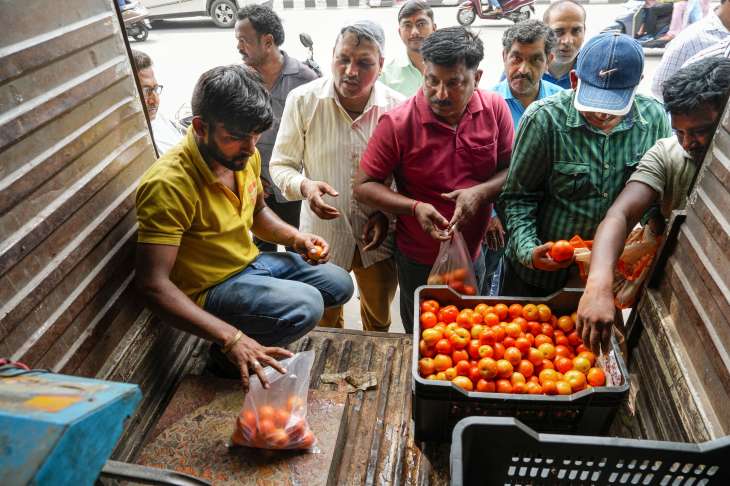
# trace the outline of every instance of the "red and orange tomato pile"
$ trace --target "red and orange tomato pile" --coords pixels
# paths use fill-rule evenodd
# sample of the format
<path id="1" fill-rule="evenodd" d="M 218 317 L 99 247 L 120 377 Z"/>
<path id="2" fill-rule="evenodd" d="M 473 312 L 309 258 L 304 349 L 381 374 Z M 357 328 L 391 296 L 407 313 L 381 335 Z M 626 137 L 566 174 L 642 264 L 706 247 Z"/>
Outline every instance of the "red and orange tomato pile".
<path id="1" fill-rule="evenodd" d="M 244 408 L 238 416 L 235 429 L 231 438 L 231 442 L 236 445 L 268 449 L 309 449 L 314 445 L 315 437 L 304 417 L 304 402 L 299 396 L 293 395 L 288 398 L 285 406 L 277 407 L 270 405 L 263 405 L 254 410 L 250 408 Z"/>
<path id="2" fill-rule="evenodd" d="M 421 336 L 419 344 L 420 357 L 418 364 L 419 374 L 426 379 L 450 381 L 465 390 L 483 392 L 567 395 L 594 386 L 604 386 L 606 382 L 605 371 L 595 366 L 596 356 L 585 347 L 575 328 L 575 314 L 558 317 L 545 304 L 513 304 L 509 306 L 501 303 L 491 306 L 482 303 L 473 308 L 460 309 L 453 305 L 442 307 L 435 299 L 421 302 L 420 322 Z"/>

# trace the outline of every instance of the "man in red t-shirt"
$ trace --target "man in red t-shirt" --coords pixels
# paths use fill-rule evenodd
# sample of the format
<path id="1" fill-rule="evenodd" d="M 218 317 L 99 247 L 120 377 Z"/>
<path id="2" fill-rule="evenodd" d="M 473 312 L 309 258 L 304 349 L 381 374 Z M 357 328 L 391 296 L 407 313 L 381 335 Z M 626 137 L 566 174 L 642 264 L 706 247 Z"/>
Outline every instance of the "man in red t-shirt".
<path id="1" fill-rule="evenodd" d="M 476 35 L 461 27 L 452 27 L 437 31 L 424 40 L 421 50 L 426 65 L 423 89 L 411 98 L 382 116 L 362 158 L 354 190 L 355 199 L 379 209 L 397 215 L 396 236 L 396 260 L 400 289 L 400 310 L 404 328 L 410 333 L 413 327 L 413 302 L 415 289 L 425 283 L 438 252 L 441 241 L 448 240 L 455 229 L 461 231 L 474 261 L 478 262 L 480 247 L 489 219 L 492 203 L 498 196 L 507 174 L 513 139 L 513 129 L 510 111 L 504 100 L 496 94 L 476 89 L 482 73 L 478 66 L 483 57 L 483 44 Z M 394 192 L 386 182 L 392 175 L 399 191 Z M 479 279 L 483 276 L 483 269 L 475 269 Z"/>

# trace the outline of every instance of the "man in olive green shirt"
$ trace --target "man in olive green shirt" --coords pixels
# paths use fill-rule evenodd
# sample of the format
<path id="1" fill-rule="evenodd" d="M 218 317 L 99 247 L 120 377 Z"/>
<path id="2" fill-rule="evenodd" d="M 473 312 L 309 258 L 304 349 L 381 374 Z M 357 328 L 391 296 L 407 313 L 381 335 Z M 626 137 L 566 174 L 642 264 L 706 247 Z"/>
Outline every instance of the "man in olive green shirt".
<path id="1" fill-rule="evenodd" d="M 424 61 L 420 53 L 420 49 L 424 39 L 436 30 L 436 26 L 432 9 L 424 2 L 420 0 L 408 0 L 401 8 L 398 13 L 399 35 L 406 47 L 406 52 L 386 64 L 379 78 L 384 84 L 408 97 L 415 95 L 423 84 Z"/>
<path id="2" fill-rule="evenodd" d="M 575 90 L 567 90 L 531 104 L 521 119 L 506 183 L 498 204 L 498 210 L 509 235 L 503 294 L 535 297 L 547 295 L 563 287 L 568 279 L 568 269 L 572 261 L 560 263 L 550 259 L 549 252 L 553 241 L 570 238 L 576 234 L 591 240 L 598 225 L 625 184 L 642 155 L 659 139 L 670 136 L 670 126 L 661 104 L 650 98 L 635 94 L 643 69 L 643 52 L 639 43 L 627 36 L 619 34 L 600 34 L 584 45 L 578 57 L 577 69 L 570 74 Z"/>
<path id="3" fill-rule="evenodd" d="M 668 218 L 673 210 L 683 208 L 700 166 L 706 154 L 730 91 L 730 58 L 708 58 L 681 69 L 664 84 L 663 93 L 665 107 L 670 114 L 675 136 L 660 140 L 645 154 L 629 181 L 602 221 L 594 238 L 590 270 L 585 292 L 579 304 L 577 328 L 583 339 L 594 351 L 607 348 L 615 313 L 613 289 L 614 270 L 628 234 L 650 206 L 659 202 L 663 218 Z"/>

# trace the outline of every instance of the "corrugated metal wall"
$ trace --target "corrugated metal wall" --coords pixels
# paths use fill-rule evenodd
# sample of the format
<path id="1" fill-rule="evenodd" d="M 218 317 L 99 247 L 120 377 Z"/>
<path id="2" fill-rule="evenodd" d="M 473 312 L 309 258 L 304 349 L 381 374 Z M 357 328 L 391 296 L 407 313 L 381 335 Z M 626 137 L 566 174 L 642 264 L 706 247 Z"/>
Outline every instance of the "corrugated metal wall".
<path id="1" fill-rule="evenodd" d="M 700 172 L 686 208 L 686 219 L 680 227 L 676 243 L 666 264 L 656 270 L 657 284 L 646 291 L 639 306 L 639 314 L 645 329 L 640 340 L 637 356 L 644 381 L 640 383 L 639 398 L 640 412 L 646 416 L 646 427 L 650 436 L 669 440 L 700 441 L 730 434 L 730 318 L 730 108 L 726 108 L 711 149 Z"/>
<path id="2" fill-rule="evenodd" d="M 1 0 L 0 13 L 0 355 L 59 372 L 141 383 L 146 401 L 163 399 L 151 392 L 174 379 L 189 356 L 194 340 L 151 319 L 132 289 L 136 226 L 133 197 L 139 177 L 156 157 L 122 33 L 112 0 L 70 0 L 62 2 Z M 148 414 L 154 408 L 142 404 Z M 137 421 L 149 421 L 141 415 Z"/>

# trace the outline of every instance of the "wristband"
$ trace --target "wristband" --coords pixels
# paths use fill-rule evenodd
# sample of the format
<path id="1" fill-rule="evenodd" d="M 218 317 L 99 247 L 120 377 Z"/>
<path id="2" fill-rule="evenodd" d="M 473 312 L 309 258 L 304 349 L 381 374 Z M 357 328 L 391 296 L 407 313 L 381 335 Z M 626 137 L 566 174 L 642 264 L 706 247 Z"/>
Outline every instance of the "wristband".
<path id="1" fill-rule="evenodd" d="M 223 354 L 228 354 L 236 343 L 243 337 L 243 334 L 241 330 L 237 330 L 237 331 L 234 335 L 229 341 L 225 343 L 222 349 Z"/>
<path id="2" fill-rule="evenodd" d="M 412 216 L 416 217 L 415 216 L 415 213 L 417 205 L 421 203 L 421 201 L 417 200 L 416 199 L 412 205 L 411 210 Z"/>

